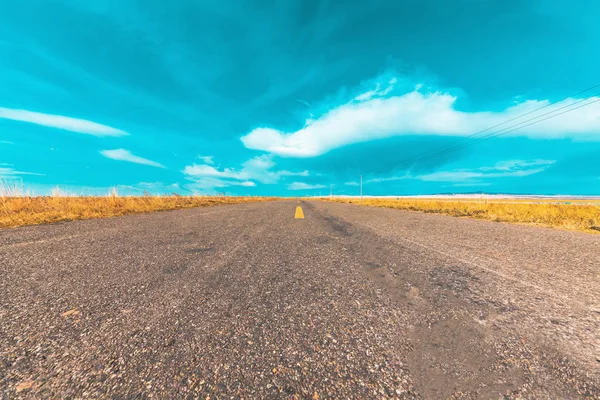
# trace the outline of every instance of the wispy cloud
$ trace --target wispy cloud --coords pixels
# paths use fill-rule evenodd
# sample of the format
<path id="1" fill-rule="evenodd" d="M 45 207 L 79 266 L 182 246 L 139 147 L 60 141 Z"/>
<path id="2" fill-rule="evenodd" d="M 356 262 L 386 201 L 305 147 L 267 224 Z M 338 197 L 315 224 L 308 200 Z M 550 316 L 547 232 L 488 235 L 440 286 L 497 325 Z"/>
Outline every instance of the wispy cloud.
<path id="1" fill-rule="evenodd" d="M 214 156 L 202 156 L 200 155 L 196 157 L 201 160 L 206 164 L 214 164 Z"/>
<path id="2" fill-rule="evenodd" d="M 437 171 L 432 173 L 419 175 L 413 175 L 406 173 L 400 175 L 384 177 L 377 177 L 365 180 L 365 184 L 374 183 L 390 182 L 404 180 L 419 180 L 429 182 L 442 182 L 457 183 L 452 186 L 471 186 L 471 184 L 480 183 L 486 179 L 517 177 L 523 177 L 528 176 L 542 172 L 555 163 L 553 160 L 534 159 L 536 160 L 507 160 L 499 162 L 491 166 L 487 166 L 465 169 L 456 169 L 445 171 Z"/>
<path id="3" fill-rule="evenodd" d="M 130 151 L 123 149 L 116 149 L 112 150 L 107 150 L 99 151 L 102 155 L 110 159 L 129 162 L 139 164 L 145 165 L 162 168 L 166 168 L 165 166 L 157 162 L 148 159 L 133 155 Z"/>
<path id="4" fill-rule="evenodd" d="M 4 119 L 23 122 L 70 131 L 85 134 L 97 136 L 111 136 L 115 137 L 128 135 L 128 133 L 119 129 L 87 120 L 63 116 L 59 115 L 47 114 L 25 110 L 15 109 L 0 107 L 0 119 Z"/>
<path id="5" fill-rule="evenodd" d="M 377 183 L 391 181 L 396 181 L 401 180 L 412 179 L 413 177 L 412 176 L 408 174 L 404 174 L 404 175 L 388 177 L 382 177 L 369 179 L 364 183 Z"/>
<path id="6" fill-rule="evenodd" d="M 198 184 L 203 184 L 210 187 L 225 187 L 231 185 L 239 185 L 248 187 L 255 186 L 255 181 L 265 184 L 274 184 L 280 181 L 283 177 L 292 176 L 308 176 L 308 171 L 295 172 L 284 170 L 277 171 L 272 169 L 276 166 L 272 156 L 266 155 L 255 157 L 244 162 L 240 169 L 230 168 L 221 168 L 213 165 L 201 164 L 193 164 L 185 167 L 182 172 L 190 179 L 195 181 Z"/>
<path id="7" fill-rule="evenodd" d="M 0 167 L 0 178 L 12 178 L 17 177 L 23 175 L 46 176 L 43 174 L 31 172 L 19 171 L 9 167 Z M 1 165 L 9 165 L 11 164 L 3 163 Z"/>
<path id="8" fill-rule="evenodd" d="M 353 99 L 356 101 L 364 101 L 369 100 L 376 97 L 384 97 L 393 90 L 395 85 L 397 81 L 396 77 L 389 80 L 386 89 L 381 89 L 382 83 L 377 81 L 375 89 L 365 92 L 360 94 Z"/>
<path id="9" fill-rule="evenodd" d="M 326 186 L 321 184 L 309 184 L 302 182 L 294 182 L 290 184 L 286 187 L 290 190 L 304 190 L 319 189 L 326 188 Z"/>
<path id="10" fill-rule="evenodd" d="M 162 182 L 140 182 L 135 186 L 146 189 L 167 188 L 172 189 L 176 189 L 180 187 L 179 183 L 166 184 Z"/>
<path id="11" fill-rule="evenodd" d="M 193 178 L 188 178 L 193 182 L 186 186 L 191 190 L 211 190 L 233 186 L 252 187 L 256 186 L 256 183 L 251 181 L 240 181 L 230 180 L 212 177 L 197 177 Z"/>
<path id="12" fill-rule="evenodd" d="M 136 184 L 130 185 L 117 185 L 116 187 L 119 193 L 124 194 L 130 194 L 137 195 L 144 194 L 144 192 L 148 192 L 152 194 L 163 194 L 175 192 L 179 191 L 181 188 L 180 184 L 176 182 L 174 183 L 166 183 L 157 181 L 155 182 L 140 182 Z"/>
<path id="13" fill-rule="evenodd" d="M 552 160 L 531 160 L 527 161 L 521 160 L 507 160 L 490 167 L 484 167 L 473 169 L 461 169 L 449 171 L 440 171 L 429 174 L 417 176 L 416 178 L 424 181 L 447 182 L 458 182 L 467 183 L 471 181 L 476 180 L 495 178 L 516 177 L 522 177 L 532 175 L 543 171 L 556 162 Z"/>
<path id="14" fill-rule="evenodd" d="M 450 186 L 454 187 L 475 187 L 490 186 L 493 184 L 490 182 L 482 182 L 479 181 L 475 182 L 469 182 L 455 183 Z"/>
<path id="15" fill-rule="evenodd" d="M 200 165 L 194 164 L 189 166 L 186 166 L 182 172 L 186 175 L 194 177 L 207 177 L 228 178 L 238 180 L 248 179 L 248 175 L 244 170 L 238 171 L 233 169 L 227 168 L 220 170 L 212 166 L 208 165 Z"/>
<path id="16" fill-rule="evenodd" d="M 535 167 L 539 167 L 546 168 L 556 162 L 555 160 L 534 159 L 536 160 L 507 160 L 501 161 L 490 167 L 482 167 L 478 169 L 481 171 L 500 171 L 513 172 L 520 171 L 528 169 Z"/>
<path id="17" fill-rule="evenodd" d="M 549 100 L 525 100 L 498 112 L 494 111 L 464 112 L 456 109 L 457 97 L 447 92 L 439 91 L 428 91 L 421 85 L 415 85 L 413 90 L 407 93 L 405 87 L 396 88 L 397 80 L 393 79 L 378 83 L 374 89 L 361 93 L 345 103 L 328 107 L 326 112 L 297 131 L 285 132 L 272 127 L 258 127 L 241 138 L 245 147 L 288 157 L 314 157 L 345 145 L 401 135 L 431 135 L 464 136 L 483 130 L 550 104 Z M 600 141 L 600 101 L 591 104 L 600 97 L 589 97 L 578 106 L 589 101 L 590 105 L 523 128 L 509 134 L 513 136 L 525 136 L 539 138 L 585 137 Z M 561 107 L 572 105 L 581 99 L 569 98 L 542 111 L 548 112 Z M 525 120 L 540 114 L 530 114 Z"/>

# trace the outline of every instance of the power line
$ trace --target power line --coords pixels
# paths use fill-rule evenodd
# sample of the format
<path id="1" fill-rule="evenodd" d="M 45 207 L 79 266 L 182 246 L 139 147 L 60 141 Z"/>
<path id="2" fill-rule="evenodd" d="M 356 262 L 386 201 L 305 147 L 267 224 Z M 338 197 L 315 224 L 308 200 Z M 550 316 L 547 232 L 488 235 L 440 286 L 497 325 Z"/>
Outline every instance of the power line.
<path id="1" fill-rule="evenodd" d="M 503 135 L 538 123 L 558 116 L 595 103 L 599 102 L 600 98 L 555 114 L 555 112 L 568 107 L 570 107 L 582 101 L 579 101 L 553 111 L 533 118 L 511 126 L 499 131 L 490 133 L 481 137 L 472 140 L 461 145 L 455 146 L 430 155 L 430 156 L 419 158 L 415 162 L 428 160 L 469 146 L 477 142 L 491 138 L 499 137 Z M 537 119 L 547 114 L 553 114 L 545 118 Z M 527 123 L 527 122 L 532 121 L 534 122 Z"/>
<path id="2" fill-rule="evenodd" d="M 550 103 L 531 111 L 525 113 L 504 121 L 500 123 L 495 125 L 460 138 L 435 150 L 435 149 L 427 151 L 420 156 L 423 157 L 430 153 L 438 151 L 444 147 L 456 143 L 467 140 L 480 134 L 484 133 L 501 126 L 507 123 L 514 121 L 542 110 L 557 104 L 568 99 L 589 91 L 596 88 L 600 87 L 600 84 L 597 84 L 587 88 L 571 94 L 559 100 Z M 578 101 L 567 106 L 562 107 L 553 111 L 558 111 L 563 108 L 571 106 L 575 104 L 588 99 L 582 99 Z M 523 123 L 528 121 L 522 121 Z M 417 159 L 415 162 L 419 160 Z"/>
<path id="3" fill-rule="evenodd" d="M 497 137 L 556 117 L 587 106 L 595 103 L 600 102 L 600 97 L 592 101 L 588 98 L 578 100 L 572 103 L 509 126 L 502 129 L 471 140 L 461 144 L 447 148 L 441 147 L 441 150 L 432 153 L 432 149 L 415 159 L 411 169 L 420 161 L 424 161 L 456 151 L 469 146 L 475 143 L 488 139 Z M 453 142 L 457 143 L 503 125 L 507 123 L 521 118 L 561 102 L 567 99 L 600 86 L 600 84 L 598 84 L 578 92 L 563 99 L 546 105 L 537 109 L 528 112 L 481 131 L 476 132 Z M 591 97 L 599 97 L 600 93 L 598 93 Z M 362 174 L 361 176 L 361 190 L 362 188 Z M 562 110 L 566 111 L 558 112 Z M 580 105 L 573 107 L 578 104 Z"/>

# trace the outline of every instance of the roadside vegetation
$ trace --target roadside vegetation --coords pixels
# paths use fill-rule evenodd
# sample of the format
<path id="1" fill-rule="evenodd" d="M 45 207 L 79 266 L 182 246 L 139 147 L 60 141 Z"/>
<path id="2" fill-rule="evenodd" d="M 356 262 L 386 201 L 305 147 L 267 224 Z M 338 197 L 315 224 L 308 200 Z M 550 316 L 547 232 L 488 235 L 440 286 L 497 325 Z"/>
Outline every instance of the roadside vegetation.
<path id="1" fill-rule="evenodd" d="M 356 204 L 366 206 L 382 207 L 430 213 L 436 213 L 459 217 L 465 217 L 503 222 L 527 224 L 571 230 L 578 230 L 593 233 L 600 233 L 600 204 L 591 202 L 562 200 L 529 200 L 505 199 L 501 200 L 477 199 L 467 199 L 401 198 L 395 199 L 373 198 L 364 199 L 346 198 L 333 198 L 325 200 L 331 201 Z"/>
<path id="2" fill-rule="evenodd" d="M 108 196 L 73 196 L 55 189 L 51 196 L 31 196 L 19 190 L 18 187 L 2 183 L 0 187 L 0 228 L 14 227 L 64 221 L 101 218 L 140 213 L 229 204 L 235 204 L 273 200 L 275 198 L 259 197 L 212 196 L 182 196 L 175 194 L 168 196 L 153 196 L 149 194 L 142 196 L 119 196 L 115 189 Z"/>

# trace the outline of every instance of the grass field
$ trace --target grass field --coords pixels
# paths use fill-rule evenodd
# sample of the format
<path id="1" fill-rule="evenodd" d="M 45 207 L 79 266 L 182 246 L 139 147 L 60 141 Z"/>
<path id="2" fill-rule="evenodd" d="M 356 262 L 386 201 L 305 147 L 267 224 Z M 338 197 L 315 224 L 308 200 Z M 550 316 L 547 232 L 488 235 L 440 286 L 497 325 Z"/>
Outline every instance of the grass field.
<path id="1" fill-rule="evenodd" d="M 213 197 L 197 196 L 143 196 L 138 197 L 106 196 L 90 196 L 82 197 L 55 195 L 51 196 L 36 197 L 28 196 L 0 196 L 0 228 L 4 228 L 55 222 L 108 217 L 130 214 L 208 206 L 226 204 L 235 204 L 273 200 L 272 198 L 260 197 L 233 197 L 217 196 Z"/>
<path id="2" fill-rule="evenodd" d="M 465 217 L 502 222 L 529 224 L 571 230 L 578 230 L 593 233 L 600 233 L 600 206 L 583 201 L 559 200 L 561 199 L 543 200 L 533 199 L 529 200 L 521 199 L 480 199 L 402 198 L 398 199 L 370 198 L 361 200 L 354 198 L 332 198 L 324 200 L 370 206 L 443 214 L 458 217 Z"/>

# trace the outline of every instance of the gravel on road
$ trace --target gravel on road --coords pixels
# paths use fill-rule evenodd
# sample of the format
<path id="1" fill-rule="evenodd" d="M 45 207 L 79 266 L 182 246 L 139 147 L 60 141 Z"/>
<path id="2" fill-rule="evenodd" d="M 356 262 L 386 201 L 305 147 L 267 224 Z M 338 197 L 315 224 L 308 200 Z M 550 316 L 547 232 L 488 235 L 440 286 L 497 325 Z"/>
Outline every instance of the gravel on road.
<path id="1" fill-rule="evenodd" d="M 600 235 L 587 234 L 317 201 L 280 201 L 164 212 L 0 230 L 0 397 L 5 398 L 351 398 L 600 398 Z M 304 219 L 294 219 L 296 205 L 303 207 Z"/>

